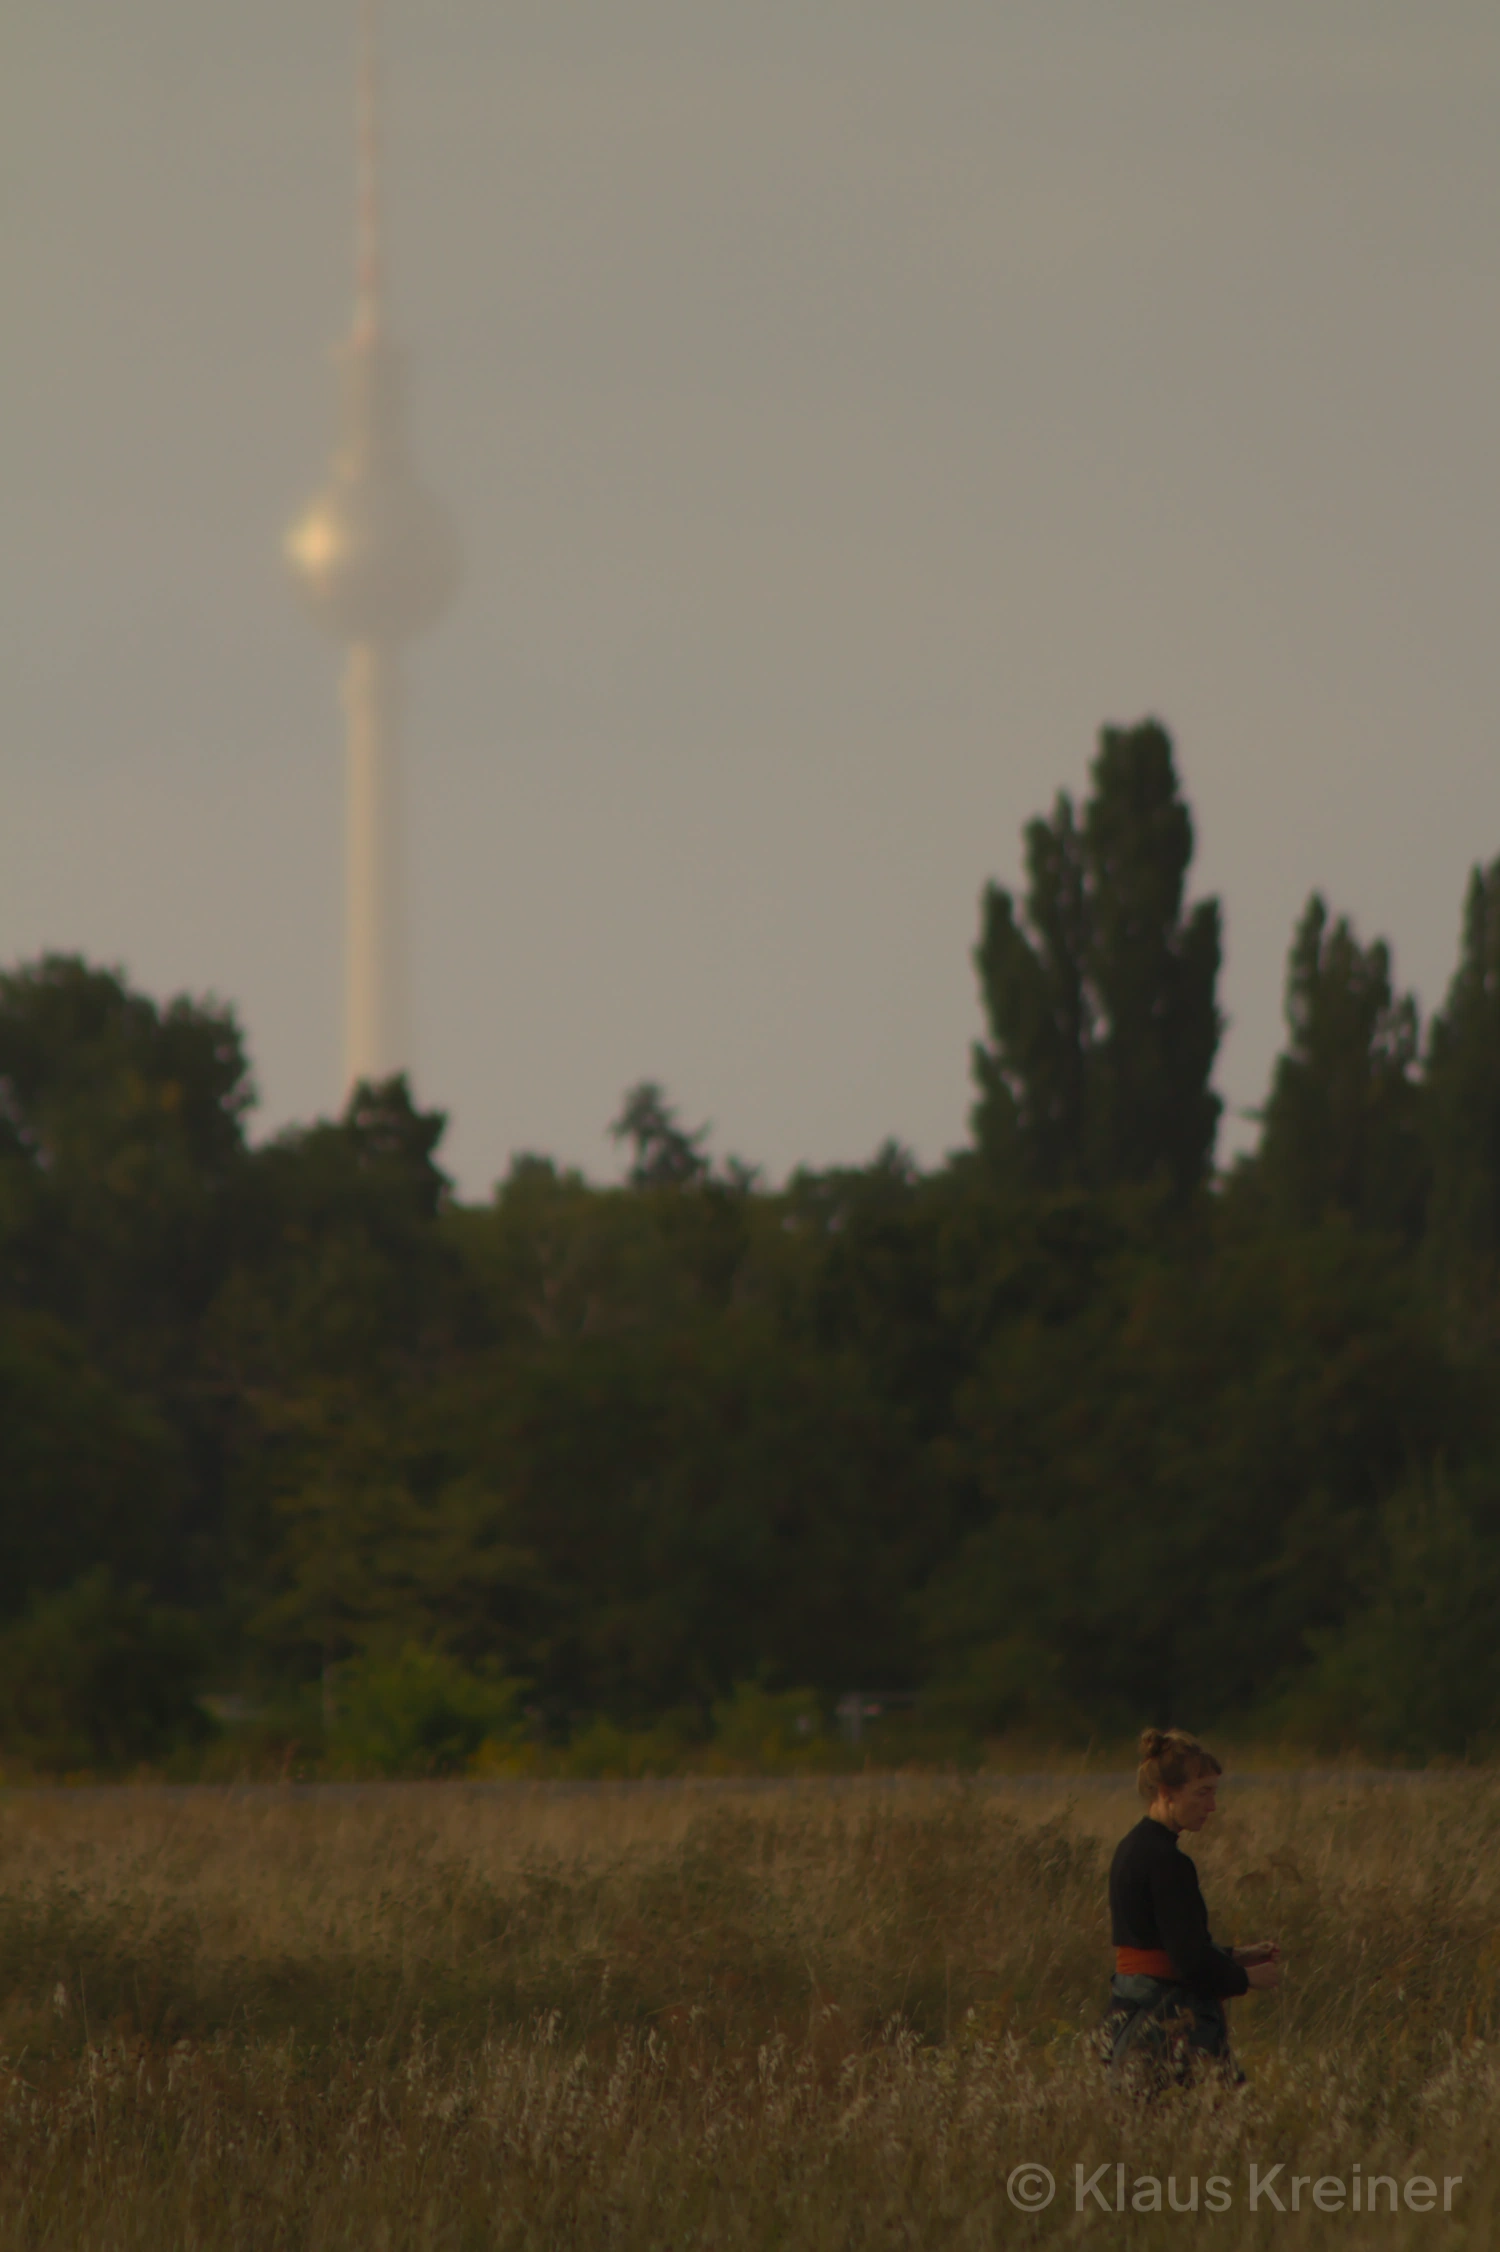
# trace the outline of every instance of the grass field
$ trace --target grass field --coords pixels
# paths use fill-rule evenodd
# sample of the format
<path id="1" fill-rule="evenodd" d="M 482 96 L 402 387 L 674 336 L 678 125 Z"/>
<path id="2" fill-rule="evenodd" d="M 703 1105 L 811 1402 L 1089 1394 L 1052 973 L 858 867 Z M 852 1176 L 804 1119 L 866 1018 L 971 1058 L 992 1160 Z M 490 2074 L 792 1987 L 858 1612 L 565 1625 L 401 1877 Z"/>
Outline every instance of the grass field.
<path id="1" fill-rule="evenodd" d="M 1119 2244 L 1490 2245 L 1500 2231 L 1500 1783 L 1460 1775 L 1400 1783 L 1227 1786 L 1219 1823 L 1195 1845 L 1220 1938 L 1280 1937 L 1289 1961 L 1284 1992 L 1233 2005 L 1248 2089 L 1134 2103 L 1110 2090 L 1087 2042 L 1107 1995 L 1103 1878 L 1110 1846 L 1139 1810 L 1125 1789 L 1026 1790 L 931 1783 L 577 1794 L 436 1784 L 340 1794 L 64 1791 L 0 1796 L 0 2248 L 415 2248 L 962 2247 L 1089 2239 Z M 1015 2208 L 1006 2181 L 1024 2163 L 1049 2168 L 1057 2196 L 1035 2215 Z M 1139 2200 L 1197 2187 L 1198 2212 L 1114 2210 Z M 1252 2172 L 1282 2165 L 1271 2186 L 1291 2211 L 1250 2205 Z M 1079 2213 L 1076 2184 L 1105 2168 Z"/>

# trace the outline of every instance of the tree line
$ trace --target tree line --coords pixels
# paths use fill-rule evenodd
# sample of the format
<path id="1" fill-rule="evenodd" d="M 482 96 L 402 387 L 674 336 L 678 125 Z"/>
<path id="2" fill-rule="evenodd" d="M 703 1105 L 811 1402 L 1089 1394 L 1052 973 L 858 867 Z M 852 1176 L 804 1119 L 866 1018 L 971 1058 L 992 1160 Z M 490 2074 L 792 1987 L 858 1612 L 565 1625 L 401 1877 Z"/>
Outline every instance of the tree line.
<path id="1" fill-rule="evenodd" d="M 706 1737 L 735 1695 L 797 1696 L 823 1714 L 859 1684 L 905 1693 L 935 1740 L 974 1742 L 1011 1728 L 1056 1741 L 1173 1719 L 1407 1756 L 1483 1751 L 1500 1730 L 1500 860 L 1471 874 L 1452 983 L 1429 1023 L 1394 983 L 1391 952 L 1314 896 L 1295 927 L 1286 968 L 1286 1030 L 1249 1153 L 1217 1171 L 1220 908 L 1189 896 L 1194 827 L 1163 728 L 1104 729 L 1081 807 L 1064 795 L 1025 831 L 1025 891 L 986 890 L 974 958 L 985 1012 L 969 1145 L 928 1171 L 890 1142 L 866 1165 L 796 1173 L 779 1188 L 714 1157 L 654 1084 L 631 1090 L 614 1124 L 630 1169 L 618 1188 L 522 1155 L 483 1206 L 458 1201 L 439 1163 L 444 1123 L 400 1079 L 358 1089 L 341 1115 L 252 1143 L 249 1061 L 231 1011 L 180 997 L 161 1007 L 113 972 L 53 955 L 0 976 L 0 1746 L 40 1767 L 107 1767 L 166 1756 L 209 1732 L 204 1692 L 327 1726 L 404 1707 L 409 1756 L 449 1765 L 497 1730 L 560 1743 L 592 1726 Z"/>

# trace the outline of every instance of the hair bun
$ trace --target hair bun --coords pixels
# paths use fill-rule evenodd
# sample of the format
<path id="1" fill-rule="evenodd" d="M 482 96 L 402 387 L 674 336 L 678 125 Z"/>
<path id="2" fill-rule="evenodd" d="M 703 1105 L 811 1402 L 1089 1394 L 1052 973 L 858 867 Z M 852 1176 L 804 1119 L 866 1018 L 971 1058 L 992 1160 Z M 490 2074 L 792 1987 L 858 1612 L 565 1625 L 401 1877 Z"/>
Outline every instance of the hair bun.
<path id="1" fill-rule="evenodd" d="M 1198 1774 L 1222 1774 L 1221 1762 L 1193 1736 L 1181 1728 L 1148 1727 L 1141 1732 L 1139 1740 L 1140 1763 L 1137 1778 L 1139 1793 L 1149 1803 L 1164 1789 L 1174 1791 Z"/>

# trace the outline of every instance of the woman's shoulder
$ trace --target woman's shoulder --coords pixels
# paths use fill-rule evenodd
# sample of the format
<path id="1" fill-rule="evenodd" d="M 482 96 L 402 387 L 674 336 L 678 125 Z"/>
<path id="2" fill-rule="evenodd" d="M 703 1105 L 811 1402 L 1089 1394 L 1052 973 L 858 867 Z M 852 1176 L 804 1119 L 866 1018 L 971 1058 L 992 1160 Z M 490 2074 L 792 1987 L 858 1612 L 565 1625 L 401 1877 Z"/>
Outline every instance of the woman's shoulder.
<path id="1" fill-rule="evenodd" d="M 1163 1853 L 1175 1853 L 1177 1845 L 1176 1833 L 1147 1813 L 1120 1841 L 1115 1851 L 1114 1861 L 1118 1864 L 1122 1859 L 1134 1860 Z"/>
<path id="2" fill-rule="evenodd" d="M 1150 1850 L 1154 1841 L 1148 1833 L 1162 1830 L 1162 1825 L 1151 1820 L 1149 1816 L 1143 1816 L 1120 1840 L 1115 1850 L 1113 1859 L 1117 1864 L 1123 1859 L 1133 1859 L 1143 1852 Z"/>

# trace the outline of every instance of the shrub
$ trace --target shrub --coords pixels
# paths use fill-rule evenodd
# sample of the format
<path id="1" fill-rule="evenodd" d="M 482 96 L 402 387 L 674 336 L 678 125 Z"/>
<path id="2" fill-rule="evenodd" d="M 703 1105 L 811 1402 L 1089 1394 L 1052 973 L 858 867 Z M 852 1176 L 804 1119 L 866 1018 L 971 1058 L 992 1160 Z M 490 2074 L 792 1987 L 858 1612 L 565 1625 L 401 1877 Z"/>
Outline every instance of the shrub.
<path id="1" fill-rule="evenodd" d="M 464 1770 L 483 1745 L 514 1736 L 518 1726 L 519 1685 L 507 1677 L 470 1670 L 443 1653 L 408 1643 L 394 1659 L 359 1658 L 338 1669 L 335 1711 L 328 1732 L 328 1750 L 335 1763 L 390 1774 L 450 1774 Z"/>

